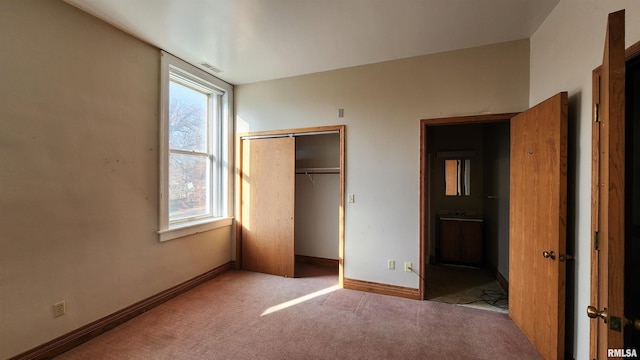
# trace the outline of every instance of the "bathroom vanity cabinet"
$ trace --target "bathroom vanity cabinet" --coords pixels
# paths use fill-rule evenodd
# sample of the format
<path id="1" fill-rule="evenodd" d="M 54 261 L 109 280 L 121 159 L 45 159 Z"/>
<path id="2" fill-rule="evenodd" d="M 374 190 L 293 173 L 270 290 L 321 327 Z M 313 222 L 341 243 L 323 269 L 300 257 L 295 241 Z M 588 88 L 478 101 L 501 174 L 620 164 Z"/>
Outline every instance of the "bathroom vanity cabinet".
<path id="1" fill-rule="evenodd" d="M 440 257 L 442 263 L 481 265 L 483 261 L 483 238 L 482 234 L 483 220 L 479 219 L 447 217 L 440 217 Z"/>

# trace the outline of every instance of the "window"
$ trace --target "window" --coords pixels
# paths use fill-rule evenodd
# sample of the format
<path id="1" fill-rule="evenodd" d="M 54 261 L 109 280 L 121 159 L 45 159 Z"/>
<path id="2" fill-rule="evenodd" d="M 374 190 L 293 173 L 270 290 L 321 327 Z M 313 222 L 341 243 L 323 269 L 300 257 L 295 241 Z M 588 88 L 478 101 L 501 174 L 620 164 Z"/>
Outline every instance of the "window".
<path id="1" fill-rule="evenodd" d="M 160 161 L 160 240 L 165 241 L 231 224 L 229 204 L 229 185 L 230 181 L 229 160 L 229 151 L 230 105 L 232 101 L 232 86 L 197 68 L 165 52 L 162 52 L 161 148 Z"/>

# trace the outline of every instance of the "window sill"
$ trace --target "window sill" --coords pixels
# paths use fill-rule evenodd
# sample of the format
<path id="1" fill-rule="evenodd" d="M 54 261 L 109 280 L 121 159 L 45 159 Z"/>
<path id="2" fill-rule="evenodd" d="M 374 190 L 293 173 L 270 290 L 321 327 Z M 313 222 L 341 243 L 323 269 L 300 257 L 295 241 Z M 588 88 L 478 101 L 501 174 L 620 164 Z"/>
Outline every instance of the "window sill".
<path id="1" fill-rule="evenodd" d="M 225 217 L 227 218 L 208 219 L 200 222 L 176 225 L 165 230 L 161 230 L 157 232 L 160 236 L 159 241 L 162 242 L 183 237 L 200 233 L 232 225 L 233 221 L 233 217 Z"/>

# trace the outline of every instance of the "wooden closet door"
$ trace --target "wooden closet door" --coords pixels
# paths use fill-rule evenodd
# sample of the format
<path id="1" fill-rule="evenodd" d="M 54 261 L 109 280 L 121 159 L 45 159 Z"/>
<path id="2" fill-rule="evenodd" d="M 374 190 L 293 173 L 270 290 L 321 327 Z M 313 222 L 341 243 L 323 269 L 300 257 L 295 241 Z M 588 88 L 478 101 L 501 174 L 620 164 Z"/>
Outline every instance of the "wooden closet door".
<path id="1" fill-rule="evenodd" d="M 295 178 L 295 139 L 290 137 L 243 140 L 242 148 L 242 205 L 241 219 L 242 225 L 241 242 L 242 252 L 242 269 L 289 277 L 294 277 L 295 254 L 294 249 Z"/>

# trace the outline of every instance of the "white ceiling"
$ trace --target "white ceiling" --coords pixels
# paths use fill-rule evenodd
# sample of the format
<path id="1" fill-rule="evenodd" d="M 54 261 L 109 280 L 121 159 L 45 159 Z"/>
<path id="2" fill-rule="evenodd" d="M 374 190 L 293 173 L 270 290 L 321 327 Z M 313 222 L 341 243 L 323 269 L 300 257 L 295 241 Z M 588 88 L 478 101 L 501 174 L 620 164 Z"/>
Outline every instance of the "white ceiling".
<path id="1" fill-rule="evenodd" d="M 560 0 L 65 0 L 66 2 L 94 15 L 139 38 L 195 64 L 207 62 L 222 70 L 217 76 L 233 84 L 242 84 L 453 50 L 527 38 L 531 36 Z"/>

